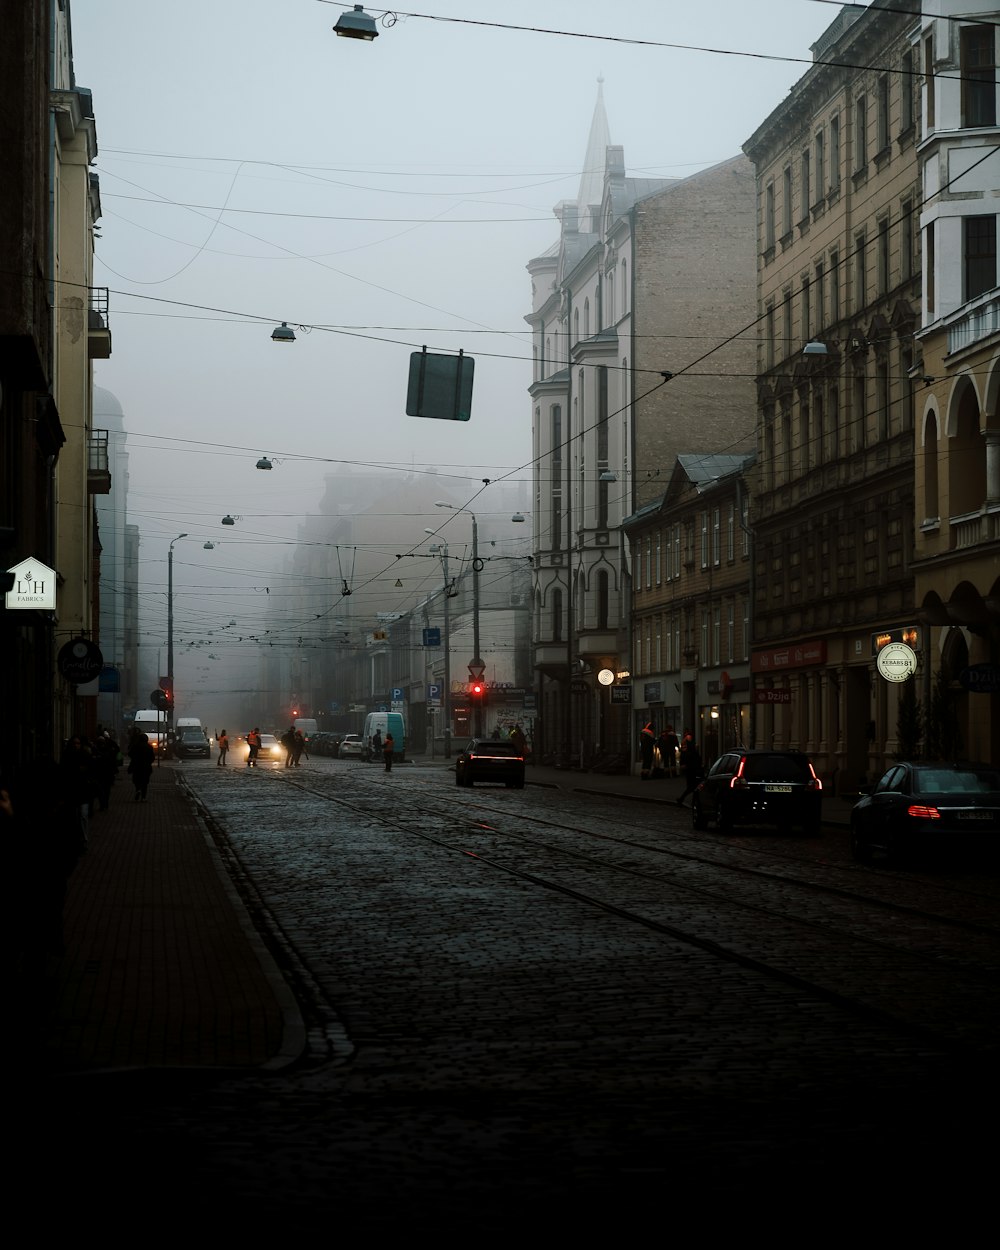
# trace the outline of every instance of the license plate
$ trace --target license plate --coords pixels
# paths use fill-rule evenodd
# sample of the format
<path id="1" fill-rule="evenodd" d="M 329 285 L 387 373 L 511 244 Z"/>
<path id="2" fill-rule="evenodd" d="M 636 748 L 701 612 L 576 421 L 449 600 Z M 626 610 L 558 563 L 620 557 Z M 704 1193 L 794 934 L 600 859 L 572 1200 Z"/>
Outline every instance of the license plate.
<path id="1" fill-rule="evenodd" d="M 766 784 L 764 788 L 766 793 L 792 793 L 792 786 L 789 784 Z"/>
<path id="2" fill-rule="evenodd" d="M 986 811 L 968 811 L 957 813 L 957 819 L 962 820 L 985 821 L 992 822 L 995 818 L 994 813 Z"/>

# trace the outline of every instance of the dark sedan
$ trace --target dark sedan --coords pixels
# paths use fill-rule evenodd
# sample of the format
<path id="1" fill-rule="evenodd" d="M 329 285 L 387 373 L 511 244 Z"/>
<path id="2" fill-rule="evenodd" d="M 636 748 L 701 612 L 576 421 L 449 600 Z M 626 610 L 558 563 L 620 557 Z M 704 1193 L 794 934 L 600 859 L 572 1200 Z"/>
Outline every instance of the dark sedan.
<path id="1" fill-rule="evenodd" d="M 723 755 L 713 764 L 693 795 L 692 808 L 694 830 L 703 831 L 712 820 L 721 832 L 728 832 L 736 825 L 800 826 L 807 835 L 820 833 L 822 785 L 806 755 L 800 752 L 762 749 L 738 749 Z"/>
<path id="2" fill-rule="evenodd" d="M 938 847 L 997 849 L 1000 845 L 1000 769 L 985 764 L 901 763 L 891 766 L 866 796 L 861 798 L 851 813 L 851 848 L 854 859 L 869 863 L 877 851 L 890 860 L 898 861 L 911 852 Z"/>
<path id="3" fill-rule="evenodd" d="M 456 785 L 471 787 L 476 781 L 503 783 L 509 788 L 523 789 L 525 782 L 525 764 L 523 756 L 512 742 L 504 740 L 473 740 L 458 757 L 456 764 Z"/>
<path id="4" fill-rule="evenodd" d="M 193 758 L 211 759 L 211 747 L 203 732 L 197 729 L 182 729 L 175 739 L 173 745 L 173 753 L 176 758 L 181 760 Z"/>

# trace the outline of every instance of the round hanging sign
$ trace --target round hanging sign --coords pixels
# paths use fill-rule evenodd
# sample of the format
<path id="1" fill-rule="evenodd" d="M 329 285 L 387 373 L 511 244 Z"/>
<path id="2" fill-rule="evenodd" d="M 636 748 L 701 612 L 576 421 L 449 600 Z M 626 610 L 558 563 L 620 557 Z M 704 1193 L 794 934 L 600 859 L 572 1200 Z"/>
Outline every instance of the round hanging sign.
<path id="1" fill-rule="evenodd" d="M 876 661 L 878 670 L 881 676 L 888 681 L 899 683 L 906 681 L 916 671 L 917 663 L 916 652 L 905 643 L 895 642 L 888 644 L 879 650 Z"/>
<path id="2" fill-rule="evenodd" d="M 74 684 L 86 684 L 99 676 L 104 665 L 104 660 L 100 649 L 94 642 L 82 637 L 75 637 L 68 642 L 58 651 L 57 666 L 61 675 Z"/>

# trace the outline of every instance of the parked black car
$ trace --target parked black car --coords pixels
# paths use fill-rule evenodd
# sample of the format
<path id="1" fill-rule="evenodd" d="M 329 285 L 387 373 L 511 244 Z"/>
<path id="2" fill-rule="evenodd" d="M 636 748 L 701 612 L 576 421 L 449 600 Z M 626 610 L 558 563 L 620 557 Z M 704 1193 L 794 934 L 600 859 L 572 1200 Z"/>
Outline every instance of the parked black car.
<path id="1" fill-rule="evenodd" d="M 870 862 L 877 850 L 889 860 L 902 860 L 907 854 L 936 846 L 1000 848 L 1000 769 L 986 764 L 900 763 L 891 766 L 868 794 L 861 798 L 851 813 L 851 850 L 856 861 Z"/>
<path id="2" fill-rule="evenodd" d="M 458 757 L 456 763 L 456 785 L 470 787 L 477 781 L 502 782 L 509 788 L 523 789 L 525 782 L 525 760 L 512 742 L 501 740 L 472 740 Z"/>
<path id="3" fill-rule="evenodd" d="M 211 747 L 202 730 L 191 728 L 182 728 L 173 743 L 173 753 L 176 758 L 181 759 L 202 758 L 211 759 Z"/>
<path id="4" fill-rule="evenodd" d="M 711 820 L 721 832 L 729 832 L 735 825 L 772 825 L 783 829 L 798 825 L 807 835 L 819 834 L 821 821 L 822 785 L 807 755 L 801 752 L 760 749 L 740 749 L 725 754 L 716 760 L 693 795 L 692 808 L 694 830 L 704 831 Z"/>

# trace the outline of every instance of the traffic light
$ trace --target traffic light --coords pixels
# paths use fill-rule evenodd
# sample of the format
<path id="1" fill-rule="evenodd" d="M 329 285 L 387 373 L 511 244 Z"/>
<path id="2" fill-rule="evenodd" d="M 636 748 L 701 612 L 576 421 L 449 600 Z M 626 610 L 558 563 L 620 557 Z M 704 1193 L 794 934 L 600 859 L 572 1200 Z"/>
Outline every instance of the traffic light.
<path id="1" fill-rule="evenodd" d="M 481 681 L 470 681 L 468 688 L 468 693 L 471 699 L 475 702 L 482 702 L 485 691 L 485 684 Z"/>

